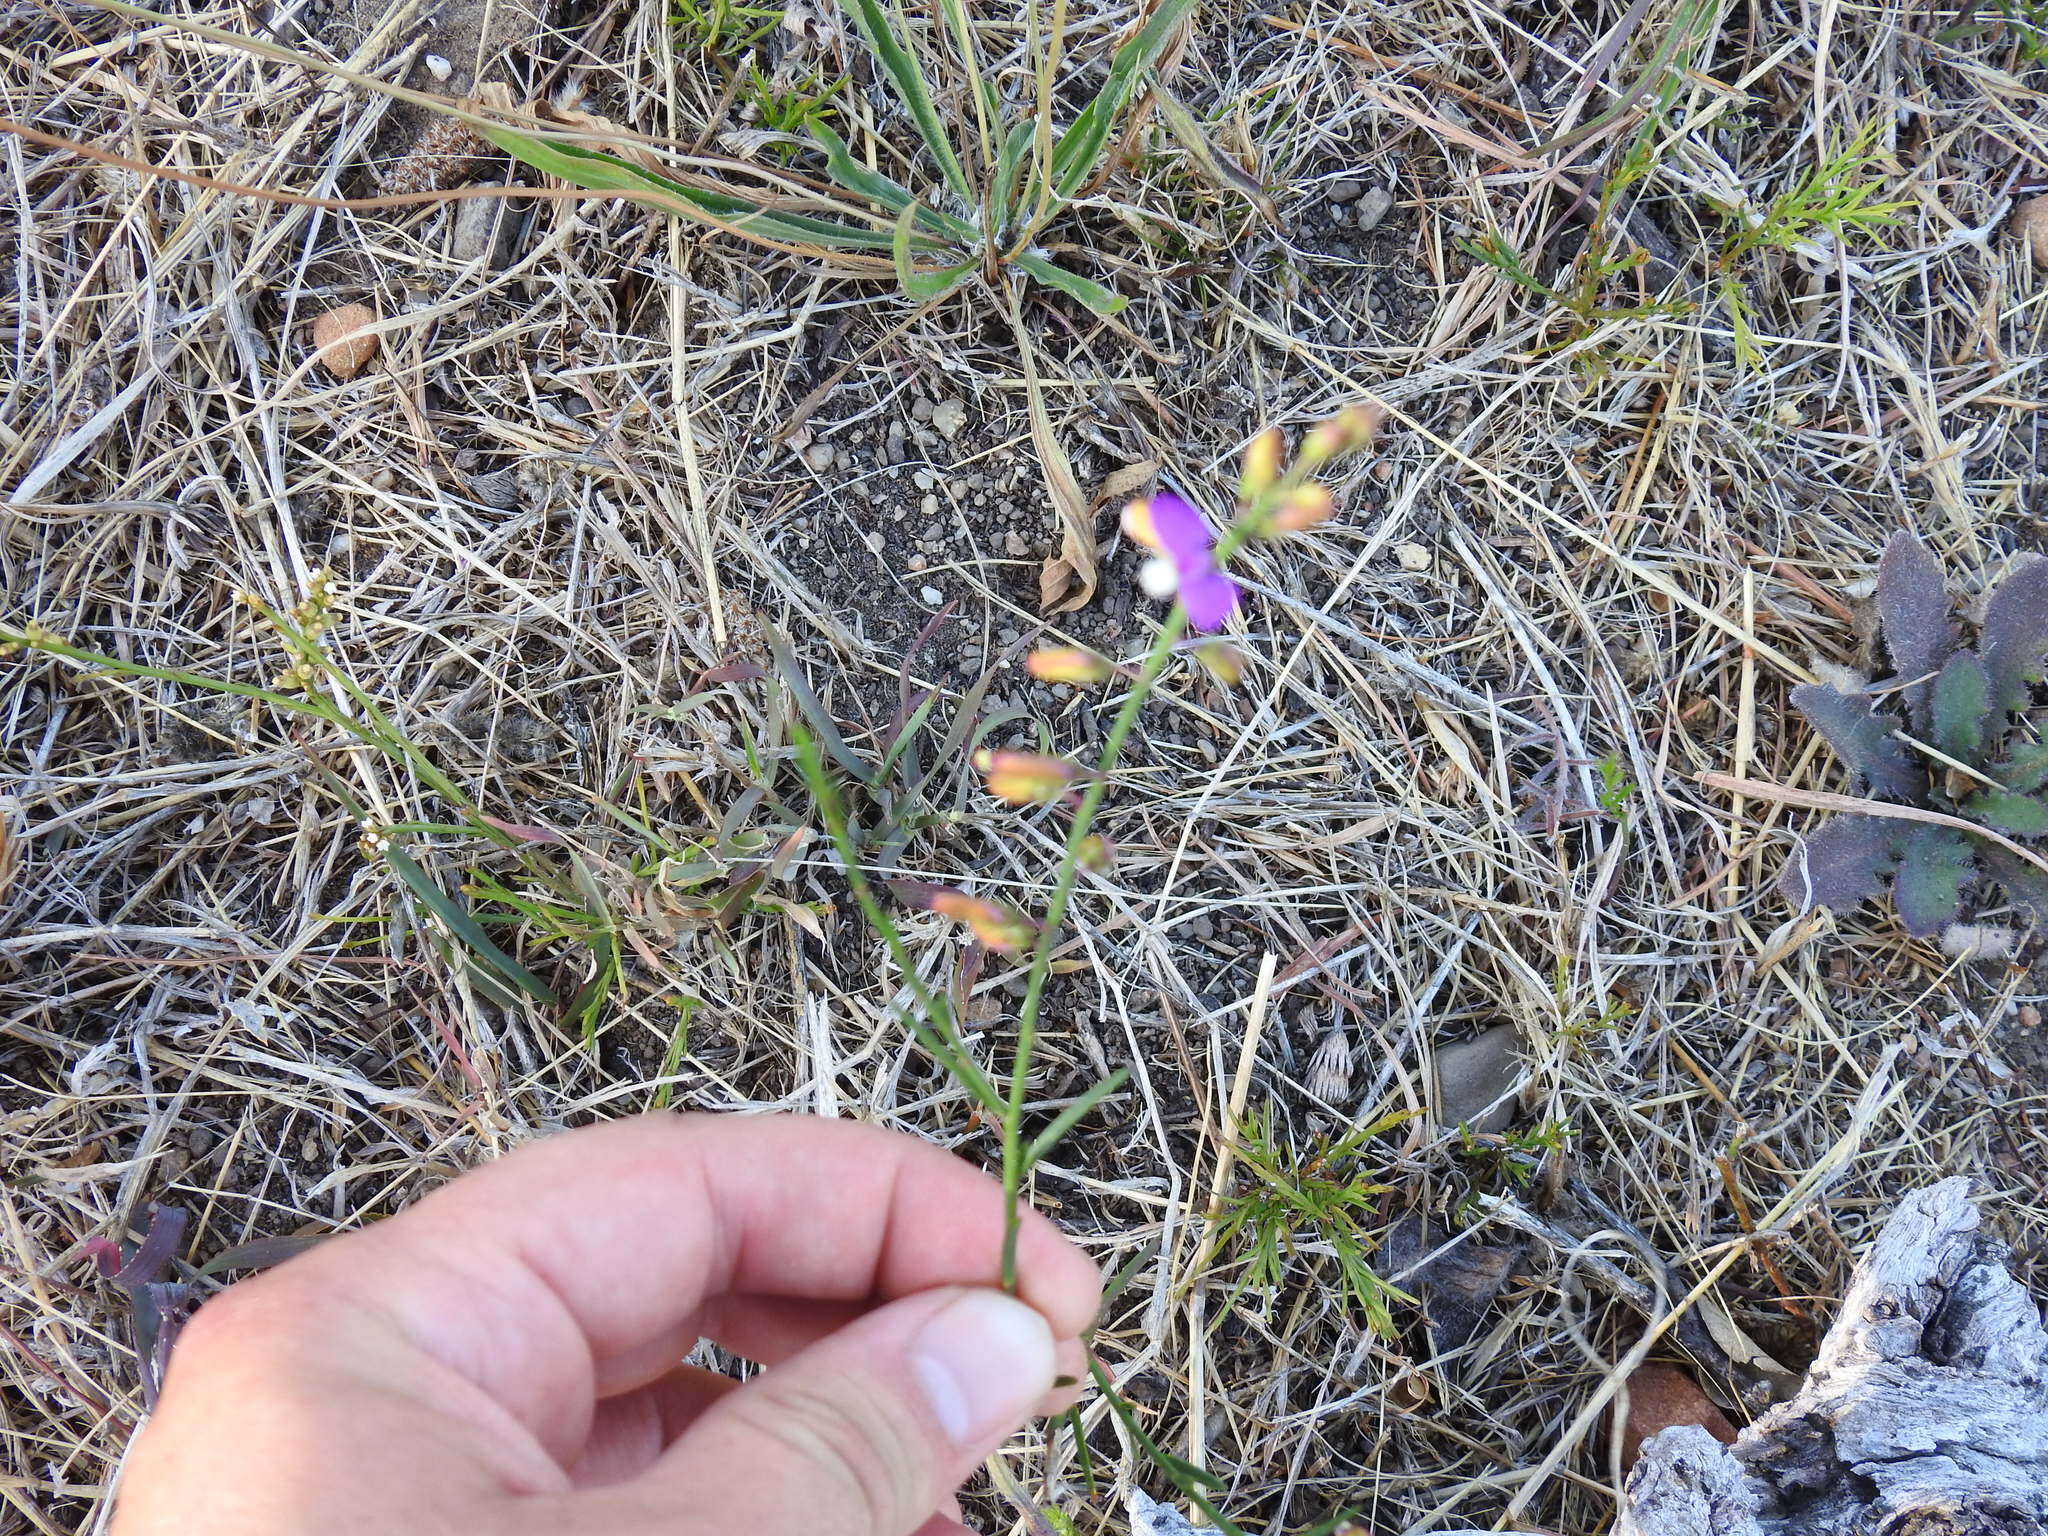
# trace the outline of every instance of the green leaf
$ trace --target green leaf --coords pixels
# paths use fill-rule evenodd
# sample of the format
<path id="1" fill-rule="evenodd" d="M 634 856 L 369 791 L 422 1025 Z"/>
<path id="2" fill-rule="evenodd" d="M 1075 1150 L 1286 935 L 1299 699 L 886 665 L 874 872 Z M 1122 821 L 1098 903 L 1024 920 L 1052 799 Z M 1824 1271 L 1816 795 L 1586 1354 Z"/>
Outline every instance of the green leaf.
<path id="1" fill-rule="evenodd" d="M 474 977 L 499 984 L 493 990 L 502 995 L 508 984 L 536 1001 L 553 1006 L 556 1001 L 554 993 L 529 970 L 499 947 L 463 906 L 445 892 L 412 858 L 406 850 L 394 843 L 385 848 L 386 861 L 416 898 L 442 922 L 453 940 L 463 948 Z"/>
<path id="2" fill-rule="evenodd" d="M 963 204 L 973 205 L 974 196 L 915 62 L 898 36 L 892 18 L 878 0 L 845 0 L 860 34 L 884 71 L 950 187 Z"/>
<path id="3" fill-rule="evenodd" d="M 973 259 L 942 269 L 919 269 L 914 265 L 912 228 L 919 211 L 919 205 L 914 203 L 900 213 L 895 226 L 893 252 L 900 287 L 908 298 L 920 302 L 936 300 L 953 291 L 979 264 Z"/>
<path id="4" fill-rule="evenodd" d="M 995 178 L 991 190 L 990 205 L 999 227 L 1006 229 L 1016 218 L 1019 176 L 1037 125 L 1033 117 L 1027 116 L 1013 124 L 999 151 Z"/>
<path id="5" fill-rule="evenodd" d="M 2007 756 L 2004 762 L 1991 771 L 2005 788 L 2020 793 L 2031 793 L 2048 784 L 2048 746 L 2038 742 L 2027 742 L 2015 747 Z"/>
<path id="6" fill-rule="evenodd" d="M 1908 932 L 1921 937 L 1936 933 L 1955 919 L 1960 906 L 1962 887 L 1975 871 L 1971 838 L 1951 828 L 1917 822 L 1903 834 L 1900 860 L 1893 887 L 1894 903 Z"/>
<path id="7" fill-rule="evenodd" d="M 697 219 L 724 230 L 790 244 L 815 245 L 837 250 L 880 249 L 889 247 L 890 235 L 823 218 L 769 211 L 741 196 L 696 189 L 610 155 L 569 144 L 539 138 L 502 127 L 488 125 L 479 131 L 495 145 L 534 169 L 587 189 L 626 192 L 664 212 Z"/>
<path id="8" fill-rule="evenodd" d="M 1114 55 L 1104 87 L 1060 137 L 1053 153 L 1052 184 L 1054 196 L 1060 203 L 1070 199 L 1094 171 L 1103 154 L 1116 119 L 1127 102 L 1142 71 L 1149 70 L 1193 8 L 1195 0 L 1163 0 L 1143 27 Z"/>
<path id="9" fill-rule="evenodd" d="M 1934 743 L 1942 752 L 1965 762 L 1974 762 L 1984 744 L 1985 730 L 1990 714 L 1990 678 L 1982 659 L 1972 651 L 1960 651 L 1949 657 L 1934 681 L 1932 692 L 1932 728 Z"/>
<path id="10" fill-rule="evenodd" d="M 1013 258 L 1013 264 L 1040 281 L 1075 298 L 1096 314 L 1106 316 L 1115 314 L 1125 307 L 1127 299 L 1104 286 L 1058 266 L 1037 251 L 1023 251 Z"/>
<path id="11" fill-rule="evenodd" d="M 810 687 L 807 678 L 785 639 L 777 633 L 768 637 L 775 672 L 811 731 L 836 763 L 860 783 L 871 786 L 875 779 L 875 770 L 848 747 L 830 714 Z"/>
<path id="12" fill-rule="evenodd" d="M 1965 815 L 1995 829 L 2017 837 L 2048 836 L 2048 805 L 2035 798 L 2005 790 L 1986 790 L 1962 802 L 1959 808 Z"/>
<path id="13" fill-rule="evenodd" d="M 827 157 L 828 175 L 844 189 L 894 213 L 901 213 L 912 201 L 912 194 L 891 178 L 868 167 L 852 155 L 846 142 L 824 121 L 816 120 L 807 125 L 808 131 Z"/>
<path id="14" fill-rule="evenodd" d="M 1845 694 L 1825 684 L 1805 684 L 1791 690 L 1790 700 L 1877 795 L 1910 802 L 1917 801 L 1925 791 L 1925 774 L 1901 744 L 1892 737 L 1897 722 L 1878 712 L 1868 694 Z"/>
<path id="15" fill-rule="evenodd" d="M 1071 1103 L 1032 1140 L 1024 1156 L 1024 1165 L 1028 1167 L 1040 1161 L 1089 1113 L 1107 1097 L 1121 1088 L 1129 1077 L 1128 1068 L 1119 1067 L 1106 1078 L 1090 1087 Z"/>

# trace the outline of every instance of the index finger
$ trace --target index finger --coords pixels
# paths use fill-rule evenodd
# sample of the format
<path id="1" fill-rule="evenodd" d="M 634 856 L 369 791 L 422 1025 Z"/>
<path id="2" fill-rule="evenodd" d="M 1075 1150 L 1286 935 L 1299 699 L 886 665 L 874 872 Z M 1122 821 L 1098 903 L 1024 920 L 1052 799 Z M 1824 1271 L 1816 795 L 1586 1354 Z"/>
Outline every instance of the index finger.
<path id="1" fill-rule="evenodd" d="M 887 1301 L 944 1284 L 995 1284 L 1005 1223 L 1000 1187 L 979 1170 L 928 1143 L 853 1122 L 782 1116 L 719 1117 L 659 1115 L 580 1130 L 535 1143 L 445 1187 L 396 1218 L 307 1255 L 275 1275 L 353 1302 L 327 1316 L 345 1316 L 367 1303 L 413 1345 L 481 1387 L 555 1449 L 576 1444 L 587 1426 L 589 1401 L 605 1364 L 689 1334 L 706 1302 L 731 1293 L 839 1302 Z M 1018 1296 L 1046 1316 L 1056 1338 L 1075 1338 L 1089 1325 L 1100 1297 L 1096 1268 L 1039 1213 L 1025 1211 L 1018 1242 Z"/>

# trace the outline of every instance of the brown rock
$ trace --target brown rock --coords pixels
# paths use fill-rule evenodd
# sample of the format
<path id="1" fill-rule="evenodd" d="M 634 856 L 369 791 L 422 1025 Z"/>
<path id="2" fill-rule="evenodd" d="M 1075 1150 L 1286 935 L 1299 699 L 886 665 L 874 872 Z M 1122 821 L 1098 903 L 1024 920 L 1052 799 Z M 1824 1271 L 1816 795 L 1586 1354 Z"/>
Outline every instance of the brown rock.
<path id="1" fill-rule="evenodd" d="M 1621 1464 L 1624 1474 L 1633 1467 L 1645 1441 L 1665 1429 L 1679 1425 L 1698 1425 L 1724 1444 L 1733 1444 L 1738 1433 L 1724 1414 L 1701 1390 L 1684 1370 L 1673 1363 L 1649 1362 L 1638 1368 L 1628 1382 L 1626 1416 L 1619 1426 L 1621 1441 Z"/>
<path id="2" fill-rule="evenodd" d="M 353 303 L 324 312 L 313 324 L 313 342 L 319 362 L 337 379 L 350 380 L 374 359 L 380 348 L 379 336 L 365 331 L 379 318 L 368 305 Z"/>
<path id="3" fill-rule="evenodd" d="M 2048 269 L 2048 193 L 2032 197 L 2019 205 L 2012 216 L 2011 228 L 2028 250 L 2034 265 Z"/>

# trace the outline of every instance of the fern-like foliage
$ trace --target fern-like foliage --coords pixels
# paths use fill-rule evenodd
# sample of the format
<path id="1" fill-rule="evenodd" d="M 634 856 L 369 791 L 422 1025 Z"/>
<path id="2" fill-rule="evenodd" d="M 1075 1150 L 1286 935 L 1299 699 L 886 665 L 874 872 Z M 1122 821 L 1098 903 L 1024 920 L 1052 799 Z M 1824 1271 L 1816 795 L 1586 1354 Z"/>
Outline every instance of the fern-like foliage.
<path id="1" fill-rule="evenodd" d="M 1879 567 L 1875 597 L 1881 639 L 1895 675 L 1864 692 L 1811 683 L 1792 690 L 1791 701 L 1844 761 L 1869 796 L 1944 812 L 2016 839 L 2048 838 L 2048 749 L 2025 718 L 2048 663 L 2048 559 L 2018 565 L 1992 590 L 1974 650 L 1962 647 L 1939 563 L 1918 539 L 1902 530 L 1889 541 Z M 1904 928 L 1919 937 L 1937 933 L 1958 917 L 1974 880 L 2001 886 L 2013 908 L 2048 922 L 2048 874 L 1996 844 L 1953 828 L 1900 819 L 1843 813 L 1813 830 L 1781 876 L 1781 889 L 1803 910 L 1820 905 L 1843 910 L 1890 892 Z"/>

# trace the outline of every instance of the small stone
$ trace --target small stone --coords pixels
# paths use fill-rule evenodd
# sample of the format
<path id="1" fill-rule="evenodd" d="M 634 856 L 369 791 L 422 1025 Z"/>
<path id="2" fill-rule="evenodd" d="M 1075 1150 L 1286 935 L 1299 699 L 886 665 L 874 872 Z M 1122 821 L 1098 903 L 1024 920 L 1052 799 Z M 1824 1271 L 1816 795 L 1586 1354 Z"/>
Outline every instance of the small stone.
<path id="1" fill-rule="evenodd" d="M 2026 247 L 2034 264 L 2038 267 L 2048 268 L 2048 194 L 2041 194 L 2028 199 L 2019 205 L 2012 216 L 2011 227 Z"/>
<path id="2" fill-rule="evenodd" d="M 1628 1379 L 1626 1417 L 1618 1427 L 1621 1439 L 1621 1465 L 1625 1472 L 1633 1467 L 1645 1440 L 1666 1429 L 1681 1425 L 1701 1426 L 1723 1444 L 1734 1444 L 1738 1433 L 1725 1415 L 1678 1365 L 1651 1361 L 1639 1367 Z"/>
<path id="3" fill-rule="evenodd" d="M 834 446 L 821 442 L 814 444 L 806 450 L 804 456 L 807 463 L 815 472 L 825 472 L 833 467 L 837 452 Z"/>
<path id="4" fill-rule="evenodd" d="M 907 569 L 913 572 L 920 572 L 926 569 L 928 564 L 927 558 L 921 553 L 912 555 L 906 563 Z"/>
<path id="5" fill-rule="evenodd" d="M 1326 192 L 1327 200 L 1334 204 L 1345 204 L 1357 201 L 1366 189 L 1361 182 L 1351 179 L 1342 179 L 1331 184 Z"/>
<path id="6" fill-rule="evenodd" d="M 948 440 L 955 438 L 964 426 L 966 415 L 965 405 L 956 398 L 947 398 L 933 407 L 930 418 L 932 426 Z"/>
<path id="7" fill-rule="evenodd" d="M 1448 1130 L 1465 1124 L 1475 1134 L 1497 1133 L 1511 1122 L 1517 1110 L 1514 1094 L 1524 1071 L 1517 1049 L 1520 1037 L 1514 1025 L 1500 1025 L 1466 1041 L 1436 1047 L 1430 1106 L 1438 1123 Z"/>
<path id="8" fill-rule="evenodd" d="M 910 409 L 910 415 L 913 421 L 921 423 L 933 420 L 934 408 L 930 400 L 920 397 L 912 401 Z"/>
<path id="9" fill-rule="evenodd" d="M 1433 556 L 1427 547 L 1418 543 L 1406 542 L 1394 546 L 1395 559 L 1403 570 L 1411 572 L 1427 572 L 1433 564 Z"/>
<path id="10" fill-rule="evenodd" d="M 1353 211 L 1355 222 L 1360 231 L 1371 230 L 1379 225 L 1394 206 L 1395 199 L 1391 190 L 1382 186 L 1375 186 L 1367 191 L 1358 201 Z"/>
<path id="11" fill-rule="evenodd" d="M 939 516 L 941 508 L 939 497 L 934 493 L 925 495 L 921 500 L 919 506 L 920 513 L 927 518 L 935 518 Z"/>
<path id="12" fill-rule="evenodd" d="M 864 535 L 864 540 L 872 553 L 881 554 L 885 550 L 887 541 L 884 535 L 878 531 L 872 531 Z"/>
<path id="13" fill-rule="evenodd" d="M 926 585 L 920 588 L 920 596 L 923 602 L 929 606 L 938 607 L 944 602 L 944 595 L 941 590 L 930 585 Z"/>
<path id="14" fill-rule="evenodd" d="M 1005 554 L 1013 558 L 1026 558 L 1030 552 L 1030 546 L 1018 530 L 1012 529 L 1005 534 L 1004 545 Z"/>
<path id="15" fill-rule="evenodd" d="M 312 338 L 318 360 L 329 373 L 341 380 L 350 380 L 375 358 L 380 348 L 380 338 L 374 333 L 364 334 L 366 328 L 376 323 L 377 315 L 367 304 L 355 303 L 341 306 L 323 313 L 314 323 Z"/>
<path id="16" fill-rule="evenodd" d="M 450 60 L 440 54 L 428 53 L 422 57 L 422 62 L 428 73 L 436 82 L 445 82 L 452 76 L 453 66 Z"/>

